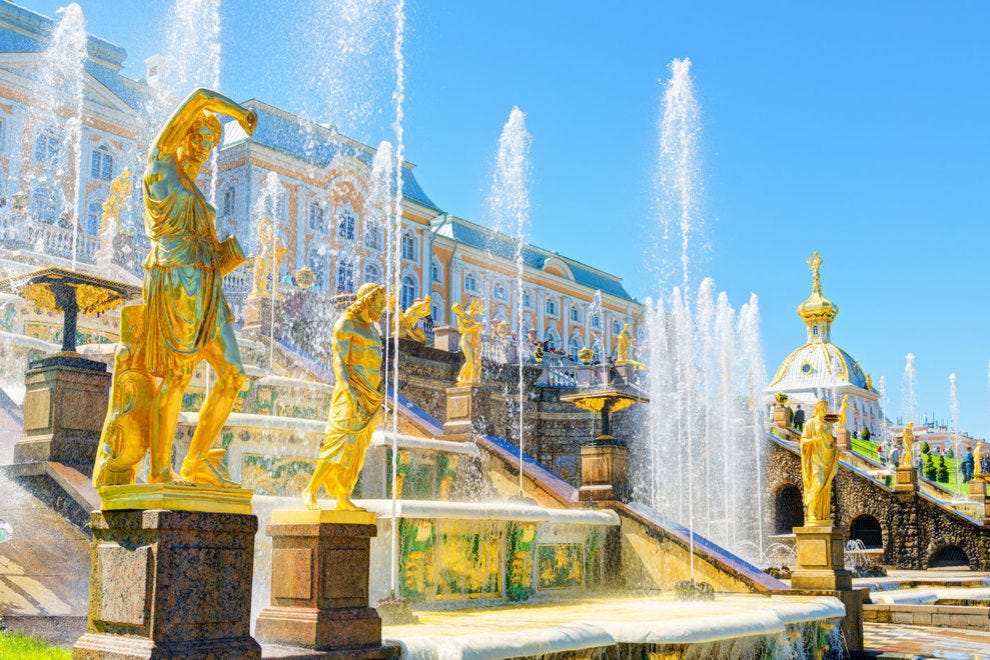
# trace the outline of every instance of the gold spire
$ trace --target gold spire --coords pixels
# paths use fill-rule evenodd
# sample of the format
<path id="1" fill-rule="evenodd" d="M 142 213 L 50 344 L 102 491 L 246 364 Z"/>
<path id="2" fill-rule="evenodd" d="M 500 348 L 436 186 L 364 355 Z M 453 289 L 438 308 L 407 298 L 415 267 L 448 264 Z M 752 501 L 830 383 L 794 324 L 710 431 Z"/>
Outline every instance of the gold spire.
<path id="1" fill-rule="evenodd" d="M 824 296 L 822 292 L 820 277 L 820 271 L 823 261 L 816 250 L 807 262 L 812 272 L 813 278 L 812 292 L 808 299 L 798 306 L 797 312 L 807 325 L 808 341 L 830 341 L 830 325 L 837 315 L 839 311 L 838 307 Z"/>

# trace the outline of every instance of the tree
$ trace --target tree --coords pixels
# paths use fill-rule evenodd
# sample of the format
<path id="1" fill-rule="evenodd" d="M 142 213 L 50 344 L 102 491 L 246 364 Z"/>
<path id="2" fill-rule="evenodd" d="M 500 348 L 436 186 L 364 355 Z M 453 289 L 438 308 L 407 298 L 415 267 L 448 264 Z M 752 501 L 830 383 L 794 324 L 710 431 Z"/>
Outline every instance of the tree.
<path id="1" fill-rule="evenodd" d="M 931 453 L 926 451 L 924 446 L 922 450 L 924 459 L 923 466 L 923 476 L 927 479 L 934 481 L 936 478 L 936 467 L 935 462 Z"/>
<path id="2" fill-rule="evenodd" d="M 865 441 L 869 441 L 872 435 L 868 427 L 864 426 L 860 434 L 860 438 Z"/>
<path id="3" fill-rule="evenodd" d="M 949 479 L 949 475 L 945 460 L 941 454 L 936 457 L 936 480 L 941 483 L 947 483 Z"/>

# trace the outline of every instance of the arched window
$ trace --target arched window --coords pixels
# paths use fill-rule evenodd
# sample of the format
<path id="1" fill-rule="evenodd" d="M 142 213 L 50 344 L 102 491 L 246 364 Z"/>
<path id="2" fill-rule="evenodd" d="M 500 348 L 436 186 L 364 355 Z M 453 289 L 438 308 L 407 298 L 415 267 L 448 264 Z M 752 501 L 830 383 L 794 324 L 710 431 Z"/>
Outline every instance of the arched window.
<path id="1" fill-rule="evenodd" d="M 402 259 L 410 261 L 416 261 L 415 237 L 411 233 L 407 232 L 401 236 L 401 255 Z"/>
<path id="2" fill-rule="evenodd" d="M 546 329 L 544 337 L 545 341 L 549 342 L 548 348 L 555 349 L 559 347 L 560 343 L 559 336 L 555 328 L 551 326 Z"/>
<path id="3" fill-rule="evenodd" d="M 402 278 L 400 304 L 403 310 L 411 306 L 416 297 L 416 282 L 412 276 L 407 275 Z"/>
<path id="4" fill-rule="evenodd" d="M 225 189 L 222 194 L 221 201 L 221 210 L 220 215 L 223 217 L 228 217 L 234 215 L 236 198 L 235 188 L 231 186 Z"/>
<path id="5" fill-rule="evenodd" d="M 443 283 L 443 267 L 438 260 L 434 257 L 431 263 L 431 276 L 432 280 L 436 283 Z"/>
<path id="6" fill-rule="evenodd" d="M 94 179 L 100 179 L 106 181 L 113 180 L 114 160 L 109 150 L 104 144 L 91 151 L 91 177 Z"/>
<path id="7" fill-rule="evenodd" d="M 56 222 L 58 214 L 58 206 L 56 196 L 54 190 L 46 186 L 39 186 L 32 191 L 30 202 L 30 214 L 36 220 L 53 224 Z"/>
<path id="8" fill-rule="evenodd" d="M 582 346 L 579 337 L 575 335 L 571 337 L 569 344 L 569 355 L 571 359 L 576 361 L 578 360 L 577 353 L 581 350 Z"/>
<path id="9" fill-rule="evenodd" d="M 552 298 L 547 298 L 545 305 L 545 311 L 547 315 L 556 316 L 557 312 L 557 305 L 556 301 Z"/>
<path id="10" fill-rule="evenodd" d="M 53 129 L 49 128 L 43 130 L 35 139 L 34 157 L 35 161 L 42 163 L 54 163 L 57 159 L 60 147 L 59 139 L 56 133 Z"/>
<path id="11" fill-rule="evenodd" d="M 345 258 L 338 260 L 337 271 L 337 275 L 336 279 L 337 285 L 336 289 L 337 293 L 352 293 L 356 290 L 354 280 L 354 266 L 353 262 Z"/>
<path id="12" fill-rule="evenodd" d="M 85 223 L 82 229 L 84 233 L 91 235 L 97 235 L 99 231 L 102 214 L 102 203 L 98 202 L 89 204 Z"/>
<path id="13" fill-rule="evenodd" d="M 313 271 L 315 275 L 315 287 L 324 292 L 329 291 L 329 269 L 326 257 L 322 253 L 326 251 L 320 248 L 322 246 L 313 246 L 309 248 L 307 259 L 307 264 Z"/>
<path id="14" fill-rule="evenodd" d="M 338 209 L 337 218 L 338 238 L 342 240 L 353 241 L 355 237 L 356 223 L 356 215 L 348 203 Z"/>
<path id="15" fill-rule="evenodd" d="M 364 270 L 364 277 L 363 279 L 365 283 L 374 283 L 381 284 L 382 280 L 381 271 L 379 267 L 376 263 L 366 263 Z"/>

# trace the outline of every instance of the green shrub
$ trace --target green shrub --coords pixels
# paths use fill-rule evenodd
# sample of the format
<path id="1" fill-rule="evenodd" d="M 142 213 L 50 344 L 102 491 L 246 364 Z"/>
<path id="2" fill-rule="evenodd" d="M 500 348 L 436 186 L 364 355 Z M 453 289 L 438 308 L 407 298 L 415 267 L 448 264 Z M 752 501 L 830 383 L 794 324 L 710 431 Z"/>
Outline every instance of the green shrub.
<path id="1" fill-rule="evenodd" d="M 936 466 L 932 454 L 923 451 L 924 460 L 923 465 L 923 475 L 926 479 L 935 480 L 936 476 Z"/>
<path id="2" fill-rule="evenodd" d="M 929 454 L 930 452 L 930 446 L 928 442 L 926 441 L 927 442 L 923 442 L 921 446 L 921 450 L 920 450 L 922 454 Z"/>
<path id="3" fill-rule="evenodd" d="M 868 441 L 871 439 L 872 435 L 870 431 L 865 425 L 861 432 L 860 436 L 862 440 Z"/>
<path id="4" fill-rule="evenodd" d="M 949 473 L 943 456 L 939 455 L 936 458 L 936 480 L 941 483 L 947 483 L 949 479 Z"/>

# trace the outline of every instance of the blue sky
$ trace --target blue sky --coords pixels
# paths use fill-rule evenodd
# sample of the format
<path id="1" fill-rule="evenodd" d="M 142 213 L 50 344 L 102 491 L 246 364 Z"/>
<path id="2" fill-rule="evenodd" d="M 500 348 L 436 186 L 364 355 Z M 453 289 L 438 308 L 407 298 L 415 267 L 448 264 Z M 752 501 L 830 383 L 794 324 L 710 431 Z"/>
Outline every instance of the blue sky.
<path id="1" fill-rule="evenodd" d="M 989 5 L 975 2 L 702 3 L 452 2 L 407 2 L 405 152 L 426 192 L 446 211 L 482 222 L 498 134 L 514 104 L 525 111 L 532 138 L 531 241 L 622 276 L 630 292 L 641 299 L 657 293 L 646 252 L 657 223 L 652 198 L 660 85 L 671 59 L 689 57 L 702 110 L 705 231 L 711 249 L 694 261 L 696 277 L 710 274 L 738 308 L 752 291 L 760 295 L 764 341 L 770 370 L 805 337 L 794 309 L 810 292 L 806 260 L 814 248 L 822 252 L 824 292 L 841 307 L 832 340 L 856 356 L 875 381 L 887 376 L 891 417 L 901 413 L 900 385 L 905 353 L 915 352 L 919 408 L 947 418 L 950 371 L 958 373 L 962 427 L 983 436 L 989 432 L 987 273 L 983 261 L 990 236 L 990 85 Z M 222 90 L 236 98 L 257 97 L 290 110 L 317 113 L 326 92 L 310 73 L 335 47 L 315 1 L 270 3 L 224 0 L 221 8 Z M 168 2 L 81 2 L 91 32 L 127 47 L 130 76 L 143 77 L 143 59 L 159 49 Z M 391 107 L 375 115 L 337 122 L 371 144 L 390 138 Z M 392 83 L 385 65 L 354 83 L 386 103 Z M 23 4 L 50 16 L 61 3 L 37 1 Z"/>

